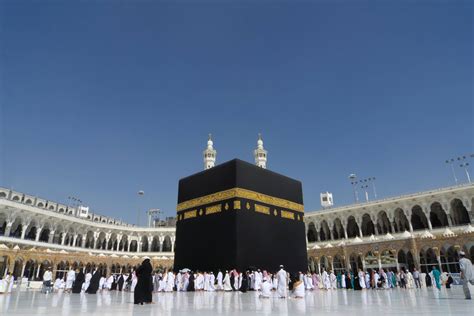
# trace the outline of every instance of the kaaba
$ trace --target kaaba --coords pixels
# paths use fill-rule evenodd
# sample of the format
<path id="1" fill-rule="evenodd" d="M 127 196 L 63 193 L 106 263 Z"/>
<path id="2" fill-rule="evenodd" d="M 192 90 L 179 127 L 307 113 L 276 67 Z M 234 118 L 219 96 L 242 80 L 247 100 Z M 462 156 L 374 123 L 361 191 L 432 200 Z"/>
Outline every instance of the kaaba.
<path id="1" fill-rule="evenodd" d="M 271 271 L 277 271 L 282 263 L 288 272 L 307 271 L 307 259 L 302 188 L 301 182 L 237 159 L 235 159 L 179 180 L 175 256 L 174 267 L 176 271 L 186 268 L 193 270 L 210 271 L 237 269 L 241 271 L 254 267 Z"/>

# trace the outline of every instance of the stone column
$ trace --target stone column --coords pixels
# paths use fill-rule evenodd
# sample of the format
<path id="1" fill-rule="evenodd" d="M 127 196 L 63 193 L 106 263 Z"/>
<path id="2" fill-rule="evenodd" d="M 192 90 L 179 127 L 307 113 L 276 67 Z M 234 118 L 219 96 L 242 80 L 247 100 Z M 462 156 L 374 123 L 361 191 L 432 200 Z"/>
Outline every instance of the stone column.
<path id="1" fill-rule="evenodd" d="M 25 272 L 26 264 L 27 263 L 23 263 L 21 273 L 20 278 L 23 278 Z"/>
<path id="2" fill-rule="evenodd" d="M 132 240 L 131 239 L 128 243 L 127 253 L 128 252 L 130 252 L 130 248 Z"/>
<path id="3" fill-rule="evenodd" d="M 137 243 L 137 251 L 135 252 L 141 252 L 142 248 L 141 250 L 142 244 L 141 240 L 140 242 L 139 240 Z"/>
<path id="4" fill-rule="evenodd" d="M 163 244 L 165 237 L 161 235 L 159 237 L 159 252 L 162 252 L 163 250 Z"/>
<path id="5" fill-rule="evenodd" d="M 38 242 L 40 237 L 41 232 L 43 228 L 44 227 L 38 227 L 38 228 L 36 232 L 35 241 Z"/>
<path id="6" fill-rule="evenodd" d="M 86 243 L 87 235 L 83 235 L 82 238 L 81 247 L 84 248 L 85 248 Z"/>
<path id="7" fill-rule="evenodd" d="M 73 247 L 74 245 L 75 247 L 76 243 L 78 236 L 77 234 L 74 234 L 72 244 Z"/>
<path id="8" fill-rule="evenodd" d="M 64 245 L 66 237 L 66 233 L 63 233 L 61 240 L 61 245 L 65 246 Z"/>
<path id="9" fill-rule="evenodd" d="M 36 274 L 36 279 L 40 278 L 39 277 L 39 275 L 41 267 L 42 264 L 40 262 L 36 267 L 36 272 L 35 270 Z"/>
<path id="10" fill-rule="evenodd" d="M 423 209 L 423 213 L 424 213 L 426 218 L 427 218 L 428 229 L 431 231 L 432 229 L 432 224 L 430 218 L 430 214 L 431 210 L 430 210 L 429 206 L 424 206 Z"/>
<path id="11" fill-rule="evenodd" d="M 5 237 L 9 237 L 11 232 L 12 224 L 13 226 L 13 221 L 8 221 L 6 225 L 5 231 L 4 234 Z"/>
<path id="12" fill-rule="evenodd" d="M 176 237 L 174 236 L 172 236 L 171 239 L 171 252 L 174 252 L 174 249 Z"/>
<path id="13" fill-rule="evenodd" d="M 394 221 L 390 221 L 391 229 L 392 233 L 395 233 L 395 221 L 393 220 Z"/>
<path id="14" fill-rule="evenodd" d="M 148 238 L 148 247 L 147 251 L 150 252 L 152 251 L 152 248 L 153 238 L 154 237 L 150 236 Z"/>
<path id="15" fill-rule="evenodd" d="M 27 230 L 29 225 L 22 225 L 21 235 L 21 239 L 25 239 L 26 232 Z"/>
<path id="16" fill-rule="evenodd" d="M 48 238 L 48 243 L 53 243 L 54 236 L 55 232 L 53 229 L 52 232 L 51 230 Z"/>

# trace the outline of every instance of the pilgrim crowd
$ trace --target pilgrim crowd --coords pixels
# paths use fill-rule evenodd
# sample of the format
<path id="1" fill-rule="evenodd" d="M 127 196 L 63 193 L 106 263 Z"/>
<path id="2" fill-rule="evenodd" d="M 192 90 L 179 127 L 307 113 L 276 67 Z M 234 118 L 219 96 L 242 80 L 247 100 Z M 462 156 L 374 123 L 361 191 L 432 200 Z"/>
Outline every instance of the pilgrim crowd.
<path id="1" fill-rule="evenodd" d="M 66 292 L 95 294 L 102 291 L 126 291 L 134 293 L 135 304 L 143 304 L 152 303 L 152 292 L 162 292 L 223 291 L 227 292 L 238 291 L 242 292 L 255 291 L 262 298 L 278 297 L 283 298 L 289 297 L 304 298 L 306 291 L 346 289 L 357 290 L 385 290 L 397 288 L 404 289 L 410 289 L 426 287 L 433 287 L 439 290 L 443 286 L 449 290 L 454 281 L 452 276 L 445 272 L 441 273 L 435 265 L 429 273 L 421 273 L 415 269 L 411 271 L 404 268 L 397 271 L 382 269 L 364 271 L 360 269 L 356 272 L 350 271 L 327 271 L 323 268 L 321 273 L 301 272 L 291 275 L 285 271 L 282 265 L 278 272 L 272 273 L 255 268 L 242 272 L 236 270 L 226 271 L 195 271 L 184 269 L 176 273 L 171 270 L 154 271 L 149 258 L 146 258 L 141 265 L 129 273 L 123 274 L 102 275 L 97 269 L 93 271 L 85 273 L 81 270 L 69 270 L 63 278 L 56 278 L 53 283 L 51 270 L 47 269 L 43 276 L 43 292 L 62 291 Z M 474 272 L 471 261 L 465 257 L 464 252 L 460 252 L 460 275 L 466 299 L 471 299 L 468 283 L 474 284 Z M 13 286 L 13 276 L 9 272 L 0 282 L 0 293 L 10 293 Z"/>

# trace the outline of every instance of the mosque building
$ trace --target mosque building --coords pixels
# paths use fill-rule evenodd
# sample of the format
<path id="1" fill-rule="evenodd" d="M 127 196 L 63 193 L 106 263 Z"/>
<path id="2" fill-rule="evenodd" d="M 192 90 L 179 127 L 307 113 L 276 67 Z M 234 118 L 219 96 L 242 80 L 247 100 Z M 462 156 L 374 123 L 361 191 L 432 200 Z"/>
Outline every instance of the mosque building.
<path id="1" fill-rule="evenodd" d="M 474 261 L 474 203 L 474 183 L 460 185 L 339 207 L 324 208 L 316 211 L 306 211 L 304 216 L 308 261 L 308 269 L 313 271 L 358 269 L 415 267 L 424 272 L 436 264 L 442 271 L 458 272 L 458 252 L 463 249 L 469 258 Z M 12 271 L 16 278 L 23 276 L 33 280 L 40 280 L 46 267 L 51 267 L 55 275 L 63 275 L 70 267 L 88 270 L 97 267 L 104 273 L 116 273 L 128 271 L 146 256 L 150 257 L 154 267 L 169 267 L 173 265 L 176 230 L 174 226 L 138 227 L 110 217 L 98 215 L 81 206 L 70 206 L 14 190 L 0 187 L 0 274 Z M 212 168 L 216 165 L 217 153 L 210 134 L 203 155 L 204 170 Z M 254 154 L 255 165 L 267 169 L 267 154 L 260 134 Z"/>

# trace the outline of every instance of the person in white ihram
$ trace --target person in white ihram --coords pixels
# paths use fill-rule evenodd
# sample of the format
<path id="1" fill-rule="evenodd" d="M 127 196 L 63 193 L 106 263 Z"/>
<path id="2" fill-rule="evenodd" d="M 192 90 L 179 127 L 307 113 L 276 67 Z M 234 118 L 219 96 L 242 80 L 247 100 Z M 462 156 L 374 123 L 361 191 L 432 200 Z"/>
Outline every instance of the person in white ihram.
<path id="1" fill-rule="evenodd" d="M 271 282 L 270 282 L 265 278 L 264 277 L 260 286 L 260 298 L 270 298 L 272 294 L 272 290 L 273 286 Z"/>
<path id="2" fill-rule="evenodd" d="M 280 269 L 277 274 L 277 281 L 278 279 L 277 288 L 277 293 L 280 298 L 286 298 L 287 296 L 287 289 L 288 281 L 287 283 L 288 278 L 287 273 L 284 269 L 284 265 L 280 265 Z"/>
<path id="3" fill-rule="evenodd" d="M 223 284 L 223 273 L 219 270 L 218 274 L 217 275 L 217 290 L 219 291 L 224 289 Z"/>
<path id="4" fill-rule="evenodd" d="M 72 287 L 76 277 L 76 275 L 75 271 L 71 268 L 70 269 L 67 273 L 66 277 L 66 281 L 65 292 L 71 292 Z"/>
<path id="5" fill-rule="evenodd" d="M 461 273 L 461 279 L 463 282 L 463 289 L 465 296 L 465 298 L 469 300 L 471 299 L 471 295 L 468 282 L 469 283 L 474 286 L 474 271 L 473 266 L 471 261 L 465 257 L 465 252 L 461 251 L 459 254 L 460 258 L 459 262 Z"/>

